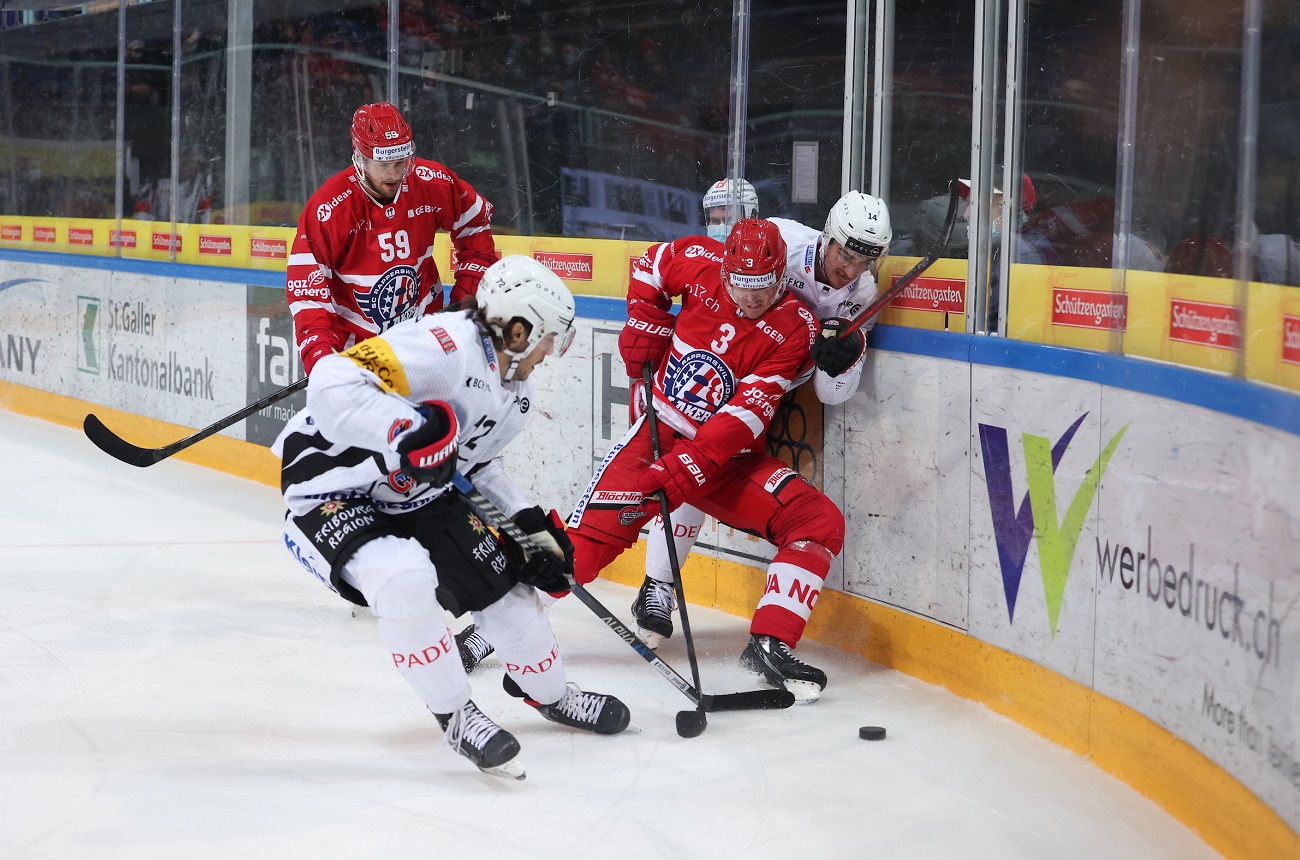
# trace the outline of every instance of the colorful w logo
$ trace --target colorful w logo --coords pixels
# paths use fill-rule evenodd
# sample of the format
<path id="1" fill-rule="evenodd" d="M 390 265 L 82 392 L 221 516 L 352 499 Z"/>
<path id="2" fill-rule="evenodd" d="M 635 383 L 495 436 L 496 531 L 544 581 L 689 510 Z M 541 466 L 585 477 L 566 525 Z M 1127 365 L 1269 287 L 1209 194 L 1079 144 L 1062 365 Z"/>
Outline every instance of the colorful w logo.
<path id="1" fill-rule="evenodd" d="M 1016 600 L 1031 536 L 1036 537 L 1052 637 L 1055 637 L 1060 608 L 1078 538 L 1102 475 L 1128 426 L 1124 426 L 1111 440 L 1088 471 L 1070 503 L 1063 520 L 1059 521 L 1054 474 L 1070 442 L 1088 413 L 1083 413 L 1053 446 L 1047 438 L 1022 433 L 1028 489 L 1017 508 L 1013 494 L 1007 430 L 988 424 L 979 425 L 992 520 L 1010 621 L 1014 623 Z"/>

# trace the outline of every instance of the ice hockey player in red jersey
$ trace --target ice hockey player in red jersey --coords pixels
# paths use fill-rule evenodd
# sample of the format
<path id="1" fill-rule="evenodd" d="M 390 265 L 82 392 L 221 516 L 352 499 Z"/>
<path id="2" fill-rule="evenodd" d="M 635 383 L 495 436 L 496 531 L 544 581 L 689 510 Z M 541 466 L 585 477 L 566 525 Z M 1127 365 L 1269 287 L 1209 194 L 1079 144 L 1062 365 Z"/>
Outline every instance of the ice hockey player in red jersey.
<path id="1" fill-rule="evenodd" d="M 852 190 L 833 205 L 822 232 L 787 219 L 770 218 L 786 244 L 787 254 L 782 288 L 805 304 L 823 326 L 810 354 L 817 367 L 805 370 L 818 399 L 829 406 L 844 403 L 856 392 L 865 366 L 865 333 L 873 323 L 840 342 L 837 332 L 876 298 L 878 290 L 875 274 L 888 252 L 892 234 L 888 210 L 881 199 Z M 655 517 L 646 540 L 646 576 L 632 609 L 639 636 L 653 648 L 673 633 L 673 579 L 661 518 Z M 683 561 L 693 548 L 706 518 L 703 512 L 688 503 L 672 513 L 676 557 Z M 725 218 L 729 180 L 718 181 L 703 198 L 711 222 Z M 757 198 L 742 179 L 740 201 L 747 217 L 756 217 Z M 636 380 L 631 381 L 631 411 L 634 418 L 644 407 Z"/>
<path id="2" fill-rule="evenodd" d="M 415 157 L 412 130 L 400 112 L 390 103 L 361 105 L 353 116 L 350 135 L 353 147 L 352 165 L 329 179 L 310 197 L 302 213 L 287 265 L 286 290 L 304 370 L 309 374 L 320 357 L 341 351 L 402 321 L 437 311 L 443 304 L 440 274 L 432 256 L 437 231 L 449 232 L 454 251 L 455 266 L 452 302 L 474 293 L 486 268 L 498 259 L 491 232 L 492 205 L 452 171 L 436 161 Z"/>
<path id="3" fill-rule="evenodd" d="M 658 510 L 656 490 L 664 489 L 671 509 L 687 502 L 728 524 L 769 540 L 778 550 L 767 572 L 767 586 L 751 621 L 751 640 L 741 656 L 741 665 L 804 700 L 815 699 L 826 685 L 826 674 L 793 655 L 832 560 L 844 546 L 844 517 L 834 503 L 783 462 L 764 453 L 764 435 L 780 400 L 810 363 L 810 348 L 819 330 L 813 313 L 781 287 L 788 252 L 776 226 L 763 220 L 739 220 L 723 244 L 705 237 L 688 237 L 650 247 L 635 265 L 628 292 L 628 319 L 618 343 L 630 377 L 648 361 L 655 369 L 653 396 L 659 420 L 661 459 L 654 460 L 648 422 L 641 417 L 607 455 L 569 518 L 569 535 L 575 546 L 575 579 L 586 584 L 637 539 L 639 530 Z M 680 314 L 669 313 L 674 297 L 682 297 Z"/>
<path id="4" fill-rule="evenodd" d="M 568 681 L 563 658 L 538 593 L 567 593 L 573 553 L 558 515 L 533 504 L 504 468 L 503 449 L 523 432 L 538 394 L 530 375 L 547 354 L 562 354 L 573 340 L 574 300 L 560 279 L 530 257 L 509 256 L 489 268 L 471 309 L 403 322 L 340 353 L 324 357 L 309 378 L 306 408 L 293 416 L 271 450 L 282 458 L 282 489 L 288 510 L 284 542 L 301 565 L 343 598 L 372 608 L 380 637 L 398 671 L 437 719 L 454 749 L 489 774 L 522 778 L 518 741 L 476 706 L 443 611 L 472 614 L 476 626 L 493 639 L 505 665 L 504 688 L 553 722 L 599 734 L 618 734 L 629 726 L 629 709 L 615 697 L 582 690 Z M 524 559 L 496 538 L 451 482 L 457 468 L 544 550 Z"/>

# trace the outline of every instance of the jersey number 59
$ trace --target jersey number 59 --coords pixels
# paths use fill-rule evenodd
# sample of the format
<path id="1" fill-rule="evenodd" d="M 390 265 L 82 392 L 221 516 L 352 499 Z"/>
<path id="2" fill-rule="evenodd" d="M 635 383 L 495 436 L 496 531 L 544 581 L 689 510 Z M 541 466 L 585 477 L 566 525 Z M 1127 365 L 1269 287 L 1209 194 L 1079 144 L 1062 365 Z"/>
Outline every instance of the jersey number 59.
<path id="1" fill-rule="evenodd" d="M 391 262 L 396 258 L 410 258 L 410 244 L 408 234 L 404 229 L 394 232 L 386 232 L 379 234 L 377 238 L 381 251 L 381 259 L 385 262 Z"/>

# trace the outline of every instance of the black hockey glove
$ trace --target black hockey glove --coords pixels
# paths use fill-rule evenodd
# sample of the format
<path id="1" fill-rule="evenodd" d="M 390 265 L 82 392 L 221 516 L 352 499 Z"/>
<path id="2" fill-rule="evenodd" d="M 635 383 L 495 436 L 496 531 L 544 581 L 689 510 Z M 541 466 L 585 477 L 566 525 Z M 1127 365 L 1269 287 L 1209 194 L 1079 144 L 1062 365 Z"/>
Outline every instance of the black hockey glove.
<path id="1" fill-rule="evenodd" d="M 838 334 L 849 325 L 849 321 L 841 318 L 832 318 L 822 321 L 820 331 L 811 349 L 811 356 L 818 368 L 832 377 L 837 377 L 854 365 L 865 352 L 865 337 L 861 329 L 843 337 Z"/>
<path id="2" fill-rule="evenodd" d="M 533 541 L 543 551 L 533 555 L 524 565 L 519 577 L 520 581 L 534 586 L 555 596 L 561 596 L 569 591 L 569 583 L 574 573 L 574 547 L 567 535 L 557 512 L 553 510 L 547 515 L 538 505 L 521 511 L 514 516 L 514 521 Z M 527 577 L 534 577 L 545 581 L 535 581 Z"/>
<path id="3" fill-rule="evenodd" d="M 423 424 L 401 437 L 397 446 L 403 471 L 411 479 L 441 487 L 450 482 L 454 474 L 457 460 L 457 443 L 458 423 L 454 413 L 449 405 L 440 401 L 433 401 L 422 405 L 419 409 L 426 419 Z"/>

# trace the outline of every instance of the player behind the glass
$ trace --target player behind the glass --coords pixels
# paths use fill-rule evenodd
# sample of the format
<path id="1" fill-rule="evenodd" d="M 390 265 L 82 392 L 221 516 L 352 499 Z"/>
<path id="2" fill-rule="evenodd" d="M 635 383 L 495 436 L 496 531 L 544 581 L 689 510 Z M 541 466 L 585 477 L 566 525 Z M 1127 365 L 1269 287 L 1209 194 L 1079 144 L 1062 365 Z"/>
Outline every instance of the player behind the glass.
<path id="1" fill-rule="evenodd" d="M 282 486 L 288 509 L 284 541 L 302 565 L 347 600 L 372 607 L 381 640 L 399 672 L 439 721 L 451 746 L 487 773 L 522 778 L 518 741 L 478 708 L 443 612 L 472 613 L 476 626 L 492 638 L 505 666 L 504 688 L 554 722 L 602 734 L 617 734 L 629 725 L 629 711 L 618 698 L 584 691 L 566 680 L 564 662 L 537 592 L 567 593 L 574 552 L 558 515 L 534 505 L 503 469 L 502 450 L 523 431 L 537 396 L 529 376 L 546 355 L 563 353 L 573 339 L 574 300 L 559 278 L 531 258 L 511 255 L 487 269 L 472 308 L 411 320 L 320 361 L 309 378 L 306 408 L 292 419 L 271 449 L 282 458 Z M 480 491 L 547 551 L 529 557 L 488 530 L 465 498 L 449 484 L 458 462 Z"/>
<path id="2" fill-rule="evenodd" d="M 417 157 L 410 126 L 397 108 L 389 103 L 365 104 L 355 111 L 350 130 L 352 165 L 328 179 L 308 200 L 301 215 L 286 268 L 286 292 L 304 371 L 310 374 L 318 360 L 406 320 L 439 310 L 443 305 L 442 285 L 433 254 L 435 236 L 440 230 L 449 234 L 454 251 L 455 269 L 450 298 L 453 303 L 473 294 L 486 268 L 498 259 L 491 232 L 492 205 L 468 183 L 440 162 Z"/>
<path id="3" fill-rule="evenodd" d="M 657 489 L 665 490 L 672 511 L 688 503 L 732 526 L 771 541 L 777 552 L 765 575 L 767 586 L 751 620 L 749 643 L 740 656 L 741 665 L 808 702 L 818 697 L 826 684 L 826 673 L 794 655 L 832 559 L 844 546 L 844 517 L 834 503 L 786 464 L 764 452 L 764 437 L 779 402 L 810 362 L 809 349 L 818 329 L 812 313 L 781 286 L 787 251 L 775 224 L 746 218 L 734 226 L 725 245 L 704 237 L 688 237 L 650 247 L 635 264 L 628 291 L 628 319 L 618 344 L 629 375 L 639 374 L 646 361 L 655 369 L 653 393 L 663 457 L 654 459 L 648 423 L 642 415 L 607 455 L 569 518 L 577 581 L 586 584 L 638 538 L 639 528 L 658 512 Z M 679 314 L 668 311 L 677 296 L 683 303 Z"/>

